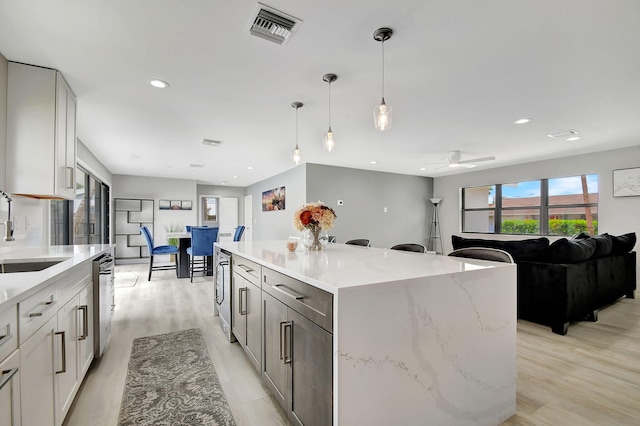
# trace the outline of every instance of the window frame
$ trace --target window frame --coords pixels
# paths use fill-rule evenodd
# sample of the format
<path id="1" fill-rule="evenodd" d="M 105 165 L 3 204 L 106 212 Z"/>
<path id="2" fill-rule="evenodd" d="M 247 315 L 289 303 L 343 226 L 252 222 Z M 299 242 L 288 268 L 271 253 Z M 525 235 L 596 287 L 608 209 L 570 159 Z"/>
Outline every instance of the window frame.
<path id="1" fill-rule="evenodd" d="M 592 203 L 550 204 L 549 187 L 549 180 L 554 178 L 548 178 L 538 179 L 540 182 L 540 206 L 503 207 L 502 196 L 502 187 L 507 183 L 480 185 L 461 188 L 461 233 L 468 233 L 481 234 L 522 235 L 559 236 L 566 236 L 559 234 L 549 234 L 549 210 L 556 208 L 582 208 L 589 207 L 598 209 L 600 194 L 600 185 L 599 174 L 595 173 L 589 173 L 584 176 L 594 175 L 597 177 L 598 191 L 593 194 L 598 194 L 598 202 Z M 533 234 L 508 234 L 502 232 L 502 211 L 516 211 L 525 209 L 530 210 L 535 209 L 539 209 L 539 233 Z M 482 187 L 490 187 L 495 186 L 495 197 L 493 207 L 479 208 L 466 208 L 466 189 Z M 480 231 L 469 231 L 465 230 L 466 226 L 465 220 L 467 212 L 492 212 L 494 220 L 494 231 L 478 232 Z M 565 176 L 569 178 L 584 175 L 579 173 L 579 175 Z M 528 183 L 537 179 L 523 181 Z"/>

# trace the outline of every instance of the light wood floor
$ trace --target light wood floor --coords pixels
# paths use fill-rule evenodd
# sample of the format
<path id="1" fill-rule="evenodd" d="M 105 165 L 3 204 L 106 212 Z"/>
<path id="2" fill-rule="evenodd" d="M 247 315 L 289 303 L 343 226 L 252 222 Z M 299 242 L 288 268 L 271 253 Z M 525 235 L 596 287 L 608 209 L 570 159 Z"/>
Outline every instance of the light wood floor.
<path id="1" fill-rule="evenodd" d="M 623 299 L 600 312 L 598 323 L 584 322 L 572 325 L 566 337 L 553 334 L 549 328 L 524 321 L 518 321 L 518 354 L 517 413 L 502 425 L 640 425 L 640 299 Z M 112 339 L 102 359 L 94 362 L 65 422 L 66 426 L 116 426 L 132 340 L 137 337 L 196 327 L 201 329 L 214 365 L 238 425 L 289 425 L 272 401 L 268 391 L 238 345 L 226 341 L 213 314 L 213 287 L 211 279 L 195 278 L 193 284 L 187 279 L 178 280 L 170 271 L 155 271 L 151 282 L 146 281 L 146 265 L 117 265 L 116 273 L 139 271 L 138 283 L 133 287 L 116 289 L 116 311 L 113 323 Z"/>

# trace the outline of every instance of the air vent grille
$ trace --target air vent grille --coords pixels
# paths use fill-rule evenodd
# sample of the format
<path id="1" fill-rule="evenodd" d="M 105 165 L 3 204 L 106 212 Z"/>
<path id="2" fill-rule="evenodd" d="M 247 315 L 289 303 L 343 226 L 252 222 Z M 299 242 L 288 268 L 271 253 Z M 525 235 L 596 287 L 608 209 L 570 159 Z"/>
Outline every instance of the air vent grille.
<path id="1" fill-rule="evenodd" d="M 262 4 L 258 3 L 251 18 L 249 32 L 253 35 L 272 42 L 282 45 L 286 44 L 291 36 L 295 31 L 302 21 L 294 17 Z"/>

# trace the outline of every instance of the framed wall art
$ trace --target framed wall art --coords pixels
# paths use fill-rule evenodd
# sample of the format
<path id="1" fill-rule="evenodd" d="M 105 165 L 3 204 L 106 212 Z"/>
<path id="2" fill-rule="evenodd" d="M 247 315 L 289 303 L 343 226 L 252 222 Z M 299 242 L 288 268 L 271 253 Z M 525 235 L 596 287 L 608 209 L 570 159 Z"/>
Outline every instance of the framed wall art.
<path id="1" fill-rule="evenodd" d="M 285 210 L 285 187 L 271 189 L 262 193 L 262 211 L 274 211 Z"/>
<path id="2" fill-rule="evenodd" d="M 613 170 L 613 197 L 621 197 L 640 196 L 640 166 L 635 168 L 632 168 Z"/>
<path id="3" fill-rule="evenodd" d="M 192 210 L 192 200 L 159 200 L 159 210 Z"/>

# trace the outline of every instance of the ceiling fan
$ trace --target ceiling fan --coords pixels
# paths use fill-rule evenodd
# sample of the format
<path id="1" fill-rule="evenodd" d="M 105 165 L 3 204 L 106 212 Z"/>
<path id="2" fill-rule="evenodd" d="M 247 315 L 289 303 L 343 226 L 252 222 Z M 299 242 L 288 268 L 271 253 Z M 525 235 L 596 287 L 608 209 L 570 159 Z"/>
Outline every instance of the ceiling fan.
<path id="1" fill-rule="evenodd" d="M 473 168 L 478 165 L 473 163 L 495 160 L 495 156 L 491 156 L 472 159 L 466 160 L 461 160 L 461 151 L 457 150 L 455 151 L 451 151 L 446 159 L 449 161 L 446 163 L 428 163 L 431 164 L 443 164 L 443 166 L 437 168 L 449 167 L 454 168 L 460 167 L 467 168 Z"/>

